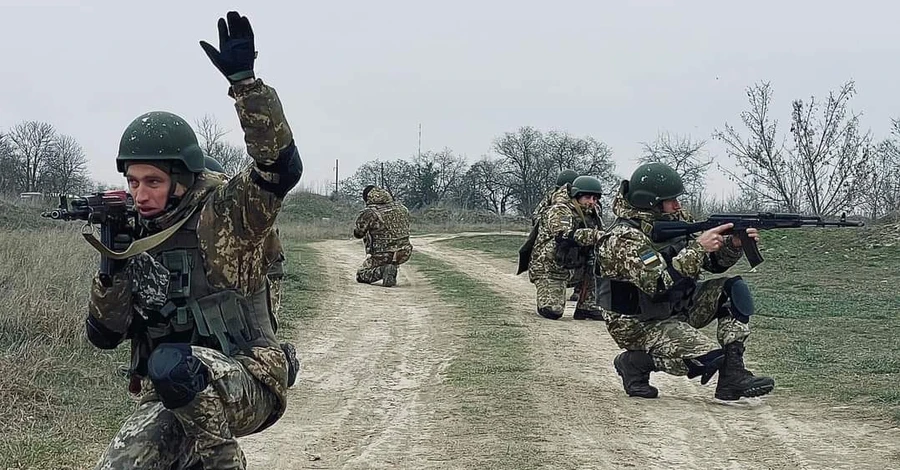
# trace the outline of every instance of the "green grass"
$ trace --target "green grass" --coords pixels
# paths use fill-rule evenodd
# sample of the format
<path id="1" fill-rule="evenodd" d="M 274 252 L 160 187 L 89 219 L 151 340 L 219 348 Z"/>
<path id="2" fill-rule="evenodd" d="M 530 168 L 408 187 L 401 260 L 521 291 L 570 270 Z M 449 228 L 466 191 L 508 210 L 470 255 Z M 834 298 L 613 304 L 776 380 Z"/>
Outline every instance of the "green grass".
<path id="1" fill-rule="evenodd" d="M 282 241 L 286 257 L 284 268 L 285 272 L 281 311 L 279 315 L 279 335 L 289 335 L 303 322 L 316 316 L 320 312 L 315 301 L 321 297 L 321 280 L 324 273 L 321 264 L 321 254 L 314 249 L 304 240 L 295 236 L 289 231 L 282 230 Z"/>
<path id="2" fill-rule="evenodd" d="M 491 447 L 471 456 L 479 468 L 537 468 L 548 463 L 538 446 L 541 441 L 537 408 L 528 387 L 533 372 L 525 337 L 526 332 L 517 315 L 506 307 L 506 302 L 487 285 L 468 276 L 438 259 L 419 253 L 409 261 L 437 289 L 441 301 L 454 307 L 454 311 L 463 316 L 462 349 L 449 366 L 446 379 L 456 395 L 463 397 L 457 411 L 463 416 L 465 428 L 460 440 L 477 439 L 479 435 L 493 437 L 482 441 Z"/>
<path id="3" fill-rule="evenodd" d="M 900 256 L 900 243 L 873 244 L 868 240 L 877 239 L 877 229 L 801 229 L 764 232 L 761 247 L 765 262 L 752 272 L 744 259 L 728 273 L 746 278 L 755 297 L 757 313 L 752 322 L 754 330 L 748 344 L 748 359 L 753 370 L 776 377 L 778 393 L 787 393 L 835 403 L 861 405 L 869 412 L 900 421 L 900 334 L 900 272 L 896 264 Z M 493 257 L 515 261 L 518 249 L 525 237 L 507 236 L 479 236 L 453 239 L 441 242 L 456 248 L 482 251 Z"/>

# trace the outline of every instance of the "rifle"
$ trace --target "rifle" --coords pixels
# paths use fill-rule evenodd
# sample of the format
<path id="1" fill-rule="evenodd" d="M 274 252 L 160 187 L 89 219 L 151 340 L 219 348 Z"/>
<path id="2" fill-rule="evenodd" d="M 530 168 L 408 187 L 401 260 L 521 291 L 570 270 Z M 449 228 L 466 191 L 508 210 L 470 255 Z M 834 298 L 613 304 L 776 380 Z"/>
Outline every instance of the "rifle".
<path id="1" fill-rule="evenodd" d="M 128 245 L 134 236 L 136 213 L 132 196 L 123 190 L 111 190 L 83 196 L 76 196 L 59 194 L 59 208 L 42 212 L 41 216 L 56 220 L 63 220 L 67 221 L 80 220 L 85 221 L 85 225 L 82 230 L 83 235 L 89 234 L 93 229 L 93 225 L 99 225 L 100 237 L 100 242 L 111 250 Z M 111 277 L 117 265 L 116 261 L 101 254 L 99 277 L 102 284 L 107 287 L 111 285 Z"/>
<path id="2" fill-rule="evenodd" d="M 693 223 L 678 221 L 658 221 L 653 223 L 650 237 L 652 241 L 658 243 L 690 234 L 705 231 L 723 224 L 734 223 L 733 229 L 728 230 L 741 240 L 741 248 L 753 268 L 764 261 L 755 241 L 747 235 L 747 228 L 755 228 L 759 230 L 766 230 L 783 228 L 818 227 L 860 227 L 865 224 L 860 221 L 846 221 L 846 214 L 842 214 L 840 220 L 834 221 L 824 220 L 820 217 L 791 213 L 776 213 L 767 212 L 752 214 L 714 214 L 704 221 Z"/>

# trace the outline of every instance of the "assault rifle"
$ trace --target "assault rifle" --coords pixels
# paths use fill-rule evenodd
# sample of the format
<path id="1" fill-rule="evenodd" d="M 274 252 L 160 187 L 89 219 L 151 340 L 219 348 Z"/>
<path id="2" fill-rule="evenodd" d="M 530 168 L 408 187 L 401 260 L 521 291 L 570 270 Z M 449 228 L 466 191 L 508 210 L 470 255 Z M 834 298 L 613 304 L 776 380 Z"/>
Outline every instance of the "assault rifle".
<path id="1" fill-rule="evenodd" d="M 747 235 L 747 229 L 752 228 L 763 230 L 784 228 L 817 227 L 859 227 L 865 224 L 860 221 L 846 221 L 846 214 L 842 214 L 840 220 L 834 221 L 824 220 L 820 217 L 789 213 L 773 213 L 768 212 L 753 214 L 714 214 L 704 221 L 693 223 L 678 221 L 658 221 L 653 223 L 650 239 L 657 243 L 664 242 L 670 239 L 708 230 L 727 223 L 733 223 L 734 227 L 728 231 L 741 240 L 741 246 L 751 266 L 754 267 L 763 262 L 762 256 L 758 249 L 756 241 Z"/>
<path id="2" fill-rule="evenodd" d="M 59 194 L 59 204 L 58 208 L 42 212 L 41 216 L 56 220 L 63 220 L 68 221 L 79 220 L 86 221 L 81 233 L 86 236 L 93 230 L 93 225 L 99 225 L 100 237 L 100 242 L 112 251 L 124 245 L 127 246 L 133 238 L 135 226 L 136 213 L 132 196 L 123 190 L 112 190 L 83 196 L 75 196 L 63 194 Z M 101 255 L 99 278 L 104 287 L 111 285 L 111 276 L 114 271 L 116 261 Z"/>

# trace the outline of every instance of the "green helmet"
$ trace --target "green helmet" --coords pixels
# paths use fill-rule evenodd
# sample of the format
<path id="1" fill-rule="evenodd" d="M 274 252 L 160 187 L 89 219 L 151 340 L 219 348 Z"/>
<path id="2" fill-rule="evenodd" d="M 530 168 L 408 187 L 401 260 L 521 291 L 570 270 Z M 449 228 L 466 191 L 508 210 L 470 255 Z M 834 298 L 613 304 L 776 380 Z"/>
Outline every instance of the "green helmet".
<path id="1" fill-rule="evenodd" d="M 680 175 L 671 167 L 662 163 L 654 162 L 641 165 L 636 169 L 629 180 L 626 198 L 633 206 L 642 209 L 651 209 L 663 200 L 674 199 L 684 193 L 684 187 Z"/>
<path id="2" fill-rule="evenodd" d="M 226 173 L 224 167 L 215 159 L 206 155 L 205 160 L 205 168 L 212 171 L 220 173 Z"/>
<path id="3" fill-rule="evenodd" d="M 575 178 L 571 185 L 570 193 L 570 197 L 575 198 L 584 194 L 593 194 L 599 197 L 602 197 L 602 184 L 597 178 L 590 176 L 580 176 Z"/>
<path id="4" fill-rule="evenodd" d="M 120 141 L 117 159 L 117 168 L 119 172 L 125 174 L 127 162 L 180 162 L 191 173 L 201 173 L 205 167 L 205 159 L 193 129 L 184 119 L 172 113 L 159 111 L 154 111 L 143 114 L 132 121 L 125 130 Z"/>
<path id="5" fill-rule="evenodd" d="M 556 182 L 556 187 L 559 188 L 567 184 L 571 184 L 579 176 L 576 172 L 570 169 L 567 169 L 560 172 L 557 177 Z"/>

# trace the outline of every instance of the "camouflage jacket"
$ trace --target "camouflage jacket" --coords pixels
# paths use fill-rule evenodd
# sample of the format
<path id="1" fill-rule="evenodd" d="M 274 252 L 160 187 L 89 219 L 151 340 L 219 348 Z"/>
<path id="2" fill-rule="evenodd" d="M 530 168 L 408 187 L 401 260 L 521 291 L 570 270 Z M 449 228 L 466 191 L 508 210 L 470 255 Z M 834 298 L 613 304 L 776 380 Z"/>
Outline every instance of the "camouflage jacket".
<path id="1" fill-rule="evenodd" d="M 548 191 L 544 195 L 540 200 L 536 206 L 533 212 L 532 219 L 532 225 L 536 225 L 540 221 L 540 217 L 552 203 L 552 198 L 554 193 L 558 191 L 561 188 L 555 188 Z"/>
<path id="2" fill-rule="evenodd" d="M 597 273 L 602 278 L 633 285 L 652 301 L 663 299 L 676 284 L 699 280 L 701 269 L 715 273 L 723 272 L 736 263 L 744 252 L 731 244 L 731 236 L 726 236 L 724 248 L 714 253 L 707 253 L 696 240 L 695 235 L 658 244 L 653 243 L 649 236 L 654 220 L 674 220 L 693 221 L 692 217 L 685 211 L 674 214 L 664 214 L 654 211 L 642 211 L 629 204 L 620 189 L 613 203 L 613 212 L 619 218 L 600 239 L 596 247 Z"/>
<path id="3" fill-rule="evenodd" d="M 274 223 L 282 205 L 284 194 L 297 183 L 303 166 L 287 168 L 280 163 L 290 159 L 299 163 L 299 157 L 279 99 L 274 89 L 257 79 L 251 84 L 231 86 L 228 93 L 233 99 L 244 132 L 247 149 L 255 164 L 227 181 L 223 174 L 206 171 L 201 174 L 181 199 L 177 207 L 161 216 L 142 223 L 150 235 L 171 226 L 199 211 L 196 233 L 208 283 L 215 290 L 233 290 L 249 298 L 266 286 L 266 274 L 279 247 L 273 247 Z M 159 292 L 154 286 L 164 285 L 143 274 L 142 267 L 150 257 L 146 252 L 128 260 L 124 269 L 114 274 L 112 287 L 103 287 L 97 275 L 93 280 L 89 304 L 89 315 L 107 330 L 120 335 L 118 343 L 130 336 L 130 326 Z M 235 356 L 251 373 L 274 392 L 281 403 L 279 414 L 284 411 L 287 380 L 287 361 L 277 343 L 263 347 L 253 346 L 250 356 L 239 351 Z"/>
<path id="4" fill-rule="evenodd" d="M 532 254 L 530 265 L 541 266 L 557 266 L 556 259 L 559 239 L 567 239 L 581 247 L 592 247 L 602 233 L 602 221 L 599 216 L 592 208 L 584 208 L 569 196 L 569 187 L 566 185 L 556 190 L 551 194 L 549 207 L 538 217 L 538 232 Z"/>
<path id="5" fill-rule="evenodd" d="M 410 219 L 408 209 L 401 203 L 397 201 L 384 189 L 376 187 L 369 191 L 367 198 L 367 207 L 358 215 L 353 233 L 355 238 L 362 238 L 366 240 L 367 253 L 377 253 L 394 252 L 411 246 L 409 239 Z"/>

